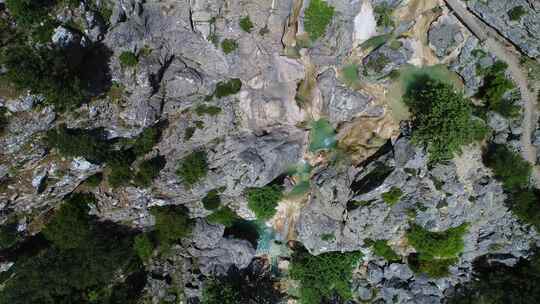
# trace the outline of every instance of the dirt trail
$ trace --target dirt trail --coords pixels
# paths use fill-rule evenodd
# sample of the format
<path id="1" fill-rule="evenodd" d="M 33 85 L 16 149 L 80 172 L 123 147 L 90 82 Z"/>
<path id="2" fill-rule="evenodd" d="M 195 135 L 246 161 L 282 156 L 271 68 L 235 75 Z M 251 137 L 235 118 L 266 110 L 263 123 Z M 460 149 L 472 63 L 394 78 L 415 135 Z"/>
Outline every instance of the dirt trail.
<path id="1" fill-rule="evenodd" d="M 536 127 L 536 98 L 535 89 L 529 88 L 529 80 L 526 71 L 521 67 L 520 60 L 520 56 L 514 46 L 509 43 L 496 31 L 480 20 L 473 14 L 461 3 L 457 0 L 445 0 L 447 5 L 455 14 L 469 29 L 478 38 L 483 41 L 488 50 L 501 60 L 508 64 L 508 70 L 521 93 L 521 97 L 524 102 L 524 109 L 522 125 L 523 132 L 521 138 L 522 156 L 534 166 L 536 162 L 536 148 L 531 141 L 533 131 Z M 535 165 L 533 173 L 534 182 L 539 189 L 540 187 L 540 168 Z"/>

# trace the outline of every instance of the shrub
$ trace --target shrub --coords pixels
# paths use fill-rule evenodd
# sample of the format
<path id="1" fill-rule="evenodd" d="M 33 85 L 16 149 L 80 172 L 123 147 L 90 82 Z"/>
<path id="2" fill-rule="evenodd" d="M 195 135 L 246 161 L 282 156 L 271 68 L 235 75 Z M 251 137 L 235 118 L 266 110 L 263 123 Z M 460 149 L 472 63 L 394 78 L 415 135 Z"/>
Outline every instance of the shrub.
<path id="1" fill-rule="evenodd" d="M 244 16 L 246 17 L 241 18 L 239 22 L 239 25 L 242 30 L 250 34 L 254 26 L 249 16 Z"/>
<path id="2" fill-rule="evenodd" d="M 90 130 L 74 129 L 68 129 L 65 125 L 61 125 L 58 129 L 52 129 L 48 131 L 45 140 L 47 145 L 51 148 L 56 148 L 61 155 L 67 157 L 76 157 L 81 156 L 93 163 L 102 163 L 107 159 L 109 152 L 109 147 L 104 139 L 105 135 L 101 129 Z"/>
<path id="3" fill-rule="evenodd" d="M 245 303 L 270 304 L 281 303 L 282 297 L 281 292 L 274 287 L 275 281 L 272 276 L 263 263 L 256 259 L 252 263 L 248 268 L 240 271 L 233 267 L 228 271 L 227 276 L 217 277 L 211 277 L 205 280 L 203 291 L 202 304 L 236 304 Z"/>
<path id="4" fill-rule="evenodd" d="M 42 231 L 43 235 L 56 246 L 61 249 L 71 249 L 81 247 L 91 236 L 90 216 L 88 215 L 89 207 L 86 205 L 95 201 L 92 195 L 89 195 L 77 193 L 75 194 L 65 202 L 55 214 L 53 218 Z"/>
<path id="5" fill-rule="evenodd" d="M 202 200 L 203 206 L 208 210 L 214 210 L 218 208 L 219 207 L 221 203 L 221 199 L 219 193 L 219 189 L 212 189 L 214 190 L 210 190 Z"/>
<path id="6" fill-rule="evenodd" d="M 121 53 L 119 57 L 120 63 L 122 67 L 133 67 L 138 65 L 138 59 L 136 55 L 133 52 L 125 51 Z"/>
<path id="7" fill-rule="evenodd" d="M 182 179 L 186 186 L 190 187 L 197 183 L 205 177 L 206 177 L 208 169 L 207 158 L 206 152 L 202 151 L 197 151 L 188 155 L 182 159 L 179 163 L 178 168 L 176 172 L 178 176 Z"/>
<path id="8" fill-rule="evenodd" d="M 117 158 L 108 161 L 107 167 L 111 170 L 108 175 L 108 181 L 111 187 L 116 188 L 128 185 L 131 180 L 133 176 L 133 172 L 130 165 L 131 161 L 127 159 Z"/>
<path id="9" fill-rule="evenodd" d="M 305 30 L 309 35 L 311 40 L 315 41 L 316 40 L 325 34 L 327 26 L 331 21 L 334 15 L 334 7 L 330 6 L 323 0 L 311 0 L 309 5 L 305 11 L 304 22 L 304 26 Z"/>
<path id="10" fill-rule="evenodd" d="M 21 238 L 21 236 L 18 231 L 17 229 L 18 225 L 17 222 L 9 221 L 5 224 L 1 226 L 0 227 L 0 250 L 9 248 L 16 244 Z"/>
<path id="11" fill-rule="evenodd" d="M 366 240 L 366 244 L 372 247 L 375 254 L 376 255 L 382 257 L 386 260 L 390 262 L 395 261 L 400 261 L 400 256 L 388 245 L 386 240 L 376 240 L 374 241 L 370 240 Z"/>
<path id="12" fill-rule="evenodd" d="M 424 273 L 431 277 L 437 278 L 447 275 L 449 266 L 457 262 L 457 258 L 464 248 L 463 237 L 467 230 L 468 225 L 464 224 L 447 230 L 442 232 L 431 232 L 418 225 L 413 224 L 406 235 L 409 242 L 416 250 L 417 254 L 409 256 L 409 263 L 413 271 Z"/>
<path id="13" fill-rule="evenodd" d="M 242 87 L 242 83 L 240 79 L 234 78 L 227 81 L 222 81 L 217 84 L 213 96 L 217 97 L 218 99 L 221 98 L 238 93 L 241 89 Z"/>
<path id="14" fill-rule="evenodd" d="M 149 187 L 154 179 L 159 175 L 159 173 L 166 163 L 165 157 L 159 155 L 153 158 L 143 161 L 139 166 L 138 171 L 134 177 L 134 182 L 139 186 L 145 187 Z"/>
<path id="15" fill-rule="evenodd" d="M 155 217 L 155 229 L 159 243 L 165 250 L 185 236 L 191 233 L 193 222 L 188 216 L 187 211 L 184 207 L 168 206 L 164 206 L 150 209 L 152 215 Z"/>
<path id="16" fill-rule="evenodd" d="M 89 177 L 85 180 L 86 185 L 87 185 L 94 188 L 99 186 L 101 183 L 103 179 L 103 174 L 101 173 L 97 173 Z"/>
<path id="17" fill-rule="evenodd" d="M 133 148 L 134 152 L 137 156 L 142 156 L 150 152 L 153 148 L 159 141 L 161 134 L 160 129 L 159 131 L 159 126 L 156 126 L 145 128 L 138 137 L 134 140 L 133 144 Z"/>
<path id="18" fill-rule="evenodd" d="M 537 190 L 528 190 L 520 190 L 513 193 L 509 196 L 508 201 L 510 205 L 512 213 L 524 222 L 533 225 L 540 232 L 540 195 Z"/>
<path id="19" fill-rule="evenodd" d="M 291 278 L 299 281 L 300 285 L 299 296 L 299 303 L 306 304 L 320 303 L 324 300 L 329 300 L 333 297 L 334 293 L 338 294 L 342 300 L 348 300 L 352 298 L 350 284 L 353 270 L 362 256 L 360 252 L 339 253 L 335 252 L 322 254 L 314 257 L 304 250 L 298 250 L 293 255 L 289 272 Z"/>
<path id="20" fill-rule="evenodd" d="M 211 116 L 215 116 L 219 114 L 223 110 L 219 107 L 215 106 L 207 106 L 209 105 L 199 104 L 195 109 L 196 114 L 200 116 L 207 114 Z"/>
<path id="21" fill-rule="evenodd" d="M 467 231 L 468 224 L 463 224 L 459 226 L 451 228 L 445 231 L 439 232 L 431 232 L 420 226 L 413 223 L 406 236 L 410 244 L 415 248 L 417 252 L 427 257 L 436 258 L 455 258 L 458 254 L 462 252 L 464 245 L 462 238 Z"/>
<path id="22" fill-rule="evenodd" d="M 88 294 L 95 290 L 95 299 L 100 303 L 119 303 L 134 304 L 133 299 L 142 288 L 141 284 L 131 285 L 129 280 L 131 273 L 140 269 L 132 247 L 133 240 L 130 233 L 116 224 L 104 221 L 97 222 L 96 218 L 87 215 L 86 204 L 93 200 L 91 196 L 79 194 L 75 194 L 68 199 L 54 215 L 51 222 L 45 226 L 43 233 L 52 243 L 40 243 L 37 248 L 31 250 L 30 256 L 22 258 L 18 257 L 12 269 L 13 273 L 7 281 L 3 282 L 3 287 L 0 293 L 0 303 L 23 304 L 88 303 Z M 116 290 L 127 285 L 132 292 L 121 298 Z"/>
<path id="23" fill-rule="evenodd" d="M 393 27 L 394 23 L 392 19 L 392 9 L 388 4 L 384 3 L 380 5 L 379 5 L 374 8 L 374 12 L 376 16 L 377 22 L 377 26 L 382 27 Z"/>
<path id="24" fill-rule="evenodd" d="M 222 49 L 225 54 L 229 54 L 233 52 L 238 48 L 238 44 L 235 40 L 231 39 L 224 39 L 221 44 Z"/>
<path id="25" fill-rule="evenodd" d="M 519 5 L 514 7 L 507 12 L 507 14 L 512 21 L 517 21 L 521 20 L 522 17 L 527 14 L 527 12 L 524 8 L 524 7 Z"/>
<path id="26" fill-rule="evenodd" d="M 354 64 L 350 64 L 345 66 L 342 70 L 342 74 L 345 81 L 347 85 L 351 86 L 357 83 L 359 79 L 358 69 L 358 65 Z"/>
<path id="27" fill-rule="evenodd" d="M 505 145 L 493 145 L 484 156 L 484 163 L 493 170 L 495 177 L 502 182 L 505 190 L 510 191 L 516 190 L 527 187 L 529 183 L 529 179 L 532 169 L 531 165 L 518 154 L 510 150 Z"/>
<path id="28" fill-rule="evenodd" d="M 382 198 L 384 202 L 392 206 L 393 205 L 394 205 L 399 201 L 403 194 L 403 193 L 400 189 L 396 187 L 392 187 L 389 191 L 382 194 Z"/>
<path id="29" fill-rule="evenodd" d="M 15 19 L 18 24 L 18 26 L 22 28 L 27 27 L 34 26 L 46 19 L 48 19 L 48 13 L 51 7 L 55 4 L 56 0 L 6 0 L 5 4 L 11 14 Z"/>
<path id="30" fill-rule="evenodd" d="M 67 57 L 63 50 L 52 48 L 41 48 L 37 49 L 27 46 L 15 43 L 2 53 L 2 63 L 8 70 L 2 77 L 8 80 L 18 90 L 29 90 L 33 93 L 43 95 L 46 103 L 55 105 L 58 110 L 65 110 L 80 105 L 86 98 L 88 94 L 86 90 L 88 84 L 81 79 L 81 67 L 71 62 Z"/>
<path id="31" fill-rule="evenodd" d="M 239 220 L 239 218 L 234 211 L 230 209 L 231 208 L 224 206 L 226 207 L 222 207 L 217 211 L 216 211 L 207 217 L 208 222 L 214 224 L 221 224 L 227 227 L 232 227 L 235 222 Z"/>
<path id="32" fill-rule="evenodd" d="M 134 238 L 134 247 L 135 251 L 138 256 L 143 262 L 147 261 L 151 258 L 153 253 L 154 247 L 153 243 L 148 233 L 141 233 Z"/>
<path id="33" fill-rule="evenodd" d="M 496 112 L 506 117 L 514 117 L 519 116 L 520 108 L 511 100 L 503 98 L 503 97 L 506 92 L 515 88 L 514 84 L 506 78 L 505 72 L 507 68 L 507 64 L 501 61 L 496 61 L 494 65 L 487 70 L 483 85 L 479 90 L 478 97 L 486 101 L 488 109 Z"/>
<path id="34" fill-rule="evenodd" d="M 414 127 L 412 136 L 415 143 L 427 146 L 431 163 L 451 159 L 455 153 L 460 152 L 462 146 L 484 137 L 486 133 L 486 128 L 484 122 L 472 117 L 472 111 L 469 100 L 460 93 L 455 92 L 452 86 L 430 78 L 422 76 L 417 78 L 415 82 L 404 96 L 404 100 L 412 113 Z"/>
<path id="35" fill-rule="evenodd" d="M 252 188 L 248 189 L 246 193 L 248 202 L 248 207 L 254 212 L 258 219 L 267 220 L 273 217 L 276 212 L 276 208 L 279 201 L 282 197 L 282 188 L 276 185 L 272 185 L 259 188 Z"/>

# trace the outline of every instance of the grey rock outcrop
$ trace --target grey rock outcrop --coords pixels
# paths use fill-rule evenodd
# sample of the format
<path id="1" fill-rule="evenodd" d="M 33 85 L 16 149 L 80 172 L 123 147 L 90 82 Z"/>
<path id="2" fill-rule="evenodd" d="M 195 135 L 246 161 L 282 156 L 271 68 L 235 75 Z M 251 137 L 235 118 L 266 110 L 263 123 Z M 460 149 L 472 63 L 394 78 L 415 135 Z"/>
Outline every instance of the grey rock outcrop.
<path id="1" fill-rule="evenodd" d="M 437 21 L 432 24 L 428 33 L 428 39 L 431 46 L 439 58 L 444 58 L 456 49 L 465 39 L 457 18 L 452 15 L 442 15 Z"/>
<path id="2" fill-rule="evenodd" d="M 413 53 L 407 40 L 402 39 L 397 41 L 401 47 L 394 47 L 390 42 L 376 49 L 363 59 L 363 66 L 364 70 L 361 72 L 367 77 L 373 79 L 379 79 L 388 76 L 392 71 L 397 69 L 409 61 Z"/>

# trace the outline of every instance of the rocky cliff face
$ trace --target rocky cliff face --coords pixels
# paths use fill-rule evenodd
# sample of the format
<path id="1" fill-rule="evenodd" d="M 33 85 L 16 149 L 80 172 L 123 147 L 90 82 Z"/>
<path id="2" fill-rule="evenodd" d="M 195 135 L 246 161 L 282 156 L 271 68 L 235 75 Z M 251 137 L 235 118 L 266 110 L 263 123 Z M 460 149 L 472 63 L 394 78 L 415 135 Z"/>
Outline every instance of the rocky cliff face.
<path id="1" fill-rule="evenodd" d="M 158 257 L 147 263 L 146 269 L 152 274 L 145 285 L 143 298 L 151 303 L 198 303 L 207 278 L 226 274 L 230 268 L 247 269 L 255 258 L 265 258 L 275 264 L 284 293 L 282 303 L 295 303 L 297 295 L 283 286 L 295 285 L 286 276 L 290 255 L 286 243 L 299 242 L 313 255 L 359 251 L 363 252 L 350 281 L 353 303 L 444 303 L 457 286 L 473 279 L 473 261 L 489 254 L 495 260 L 510 266 L 531 255 L 531 250 L 540 244 L 540 236 L 534 227 L 517 218 L 506 204 L 508 192 L 481 159 L 488 143 L 504 144 L 520 152 L 521 114 L 509 118 L 493 110 L 484 112 L 489 131 L 484 140 L 466 146 L 448 162 L 432 164 L 427 150 L 412 139 L 410 122 L 400 118 L 408 112 L 401 99 L 405 89 L 399 73 L 408 67 L 438 64 L 448 66 L 461 89 L 480 107 L 486 72 L 499 58 L 485 49 L 483 45 L 440 1 L 401 0 L 323 1 L 333 8 L 333 14 L 319 39 L 310 40 L 309 0 L 246 1 L 228 0 L 106 0 L 82 2 L 80 6 L 58 11 L 55 19 L 79 21 L 78 28 L 58 26 L 47 43 L 72 50 L 96 44 L 108 50 L 106 70 L 108 89 L 67 113 L 46 102 L 45 97 L 30 91 L 13 93 L 6 84 L 0 82 L 0 115 L 5 118 L 0 126 L 0 220 L 5 223 L 16 217 L 21 235 L 28 236 L 39 233 L 53 209 L 72 192 L 91 192 L 97 200 L 90 212 L 100 218 L 145 231 L 154 230 L 155 218 L 150 212 L 151 207 L 169 205 L 184 206 L 195 223 L 190 236 L 172 247 L 168 258 Z M 45 143 L 48 131 L 62 125 L 70 129 L 103 130 L 107 144 L 117 151 L 129 146 L 149 128 L 160 127 L 160 136 L 153 146 L 127 165 L 135 172 L 142 162 L 161 155 L 166 162 L 146 188 L 132 180 L 114 188 L 107 162 L 94 162 L 79 155 L 67 155 Z M 535 1 L 478 1 L 463 1 L 473 13 L 531 60 L 540 56 L 540 5 Z M 444 277 L 432 277 L 413 268 L 411 258 L 418 253 L 406 236 L 414 224 L 434 233 L 466 225 L 462 249 Z M 220 202 L 244 221 L 256 220 L 257 213 L 249 203 L 249 190 L 278 184 L 285 194 L 279 198 L 276 215 L 257 224 L 272 231 L 271 240 L 263 240 L 260 226 L 258 242 L 253 242 L 229 226 L 207 219 L 213 212 L 204 203 L 211 190 L 219 192 Z M 184 159 L 196 151 L 204 151 L 207 173 L 191 185 L 178 172 Z M 357 18 L 362 10 L 369 10 L 377 24 L 361 44 L 355 38 L 360 27 L 374 25 Z M 328 122 L 327 148 L 312 149 L 317 121 Z M 399 258 L 390 261 L 375 253 L 372 241 L 384 241 Z M 93 5 L 111 8 L 107 18 L 99 17 Z M 89 178 L 100 172 L 108 178 L 90 186 Z M 128 53 L 136 56 L 136 64 L 127 64 L 122 58 Z M 399 194 L 395 202 L 384 197 L 398 188 Z M 307 164 L 310 172 L 292 172 L 300 164 Z M 265 242 L 271 242 L 271 249 L 262 248 Z"/>

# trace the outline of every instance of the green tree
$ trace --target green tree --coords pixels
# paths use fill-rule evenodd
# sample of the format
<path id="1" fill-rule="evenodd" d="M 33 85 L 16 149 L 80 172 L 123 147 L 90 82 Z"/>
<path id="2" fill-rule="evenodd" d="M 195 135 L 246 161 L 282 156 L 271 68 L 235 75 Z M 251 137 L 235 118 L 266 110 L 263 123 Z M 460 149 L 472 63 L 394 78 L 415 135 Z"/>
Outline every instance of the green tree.
<path id="1" fill-rule="evenodd" d="M 173 244 L 179 241 L 191 233 L 193 222 L 188 216 L 187 211 L 184 207 L 170 206 L 164 206 L 162 207 L 156 207 L 151 209 L 151 213 L 155 218 L 155 229 L 160 246 L 161 246 L 166 250 Z"/>
<path id="2" fill-rule="evenodd" d="M 138 172 L 135 174 L 134 179 L 135 184 L 142 187 L 149 187 L 154 179 L 158 176 L 160 171 L 162 170 L 166 163 L 165 157 L 159 155 L 155 157 L 144 161 L 139 165 Z"/>
<path id="3" fill-rule="evenodd" d="M 352 298 L 350 283 L 352 276 L 352 272 L 363 255 L 359 252 L 337 253 L 338 252 L 326 253 L 315 256 L 310 254 L 305 250 L 298 250 L 293 255 L 289 272 L 291 278 L 300 282 L 300 304 L 308 304 L 321 303 L 322 300 L 329 300 L 336 293 L 340 296 L 342 300 L 348 300 Z"/>
<path id="4" fill-rule="evenodd" d="M 254 26 L 249 16 L 245 16 L 240 19 L 239 24 L 240 28 L 244 31 L 250 34 Z"/>
<path id="5" fill-rule="evenodd" d="M 80 247 L 91 238 L 90 216 L 88 214 L 89 209 L 88 204 L 94 202 L 93 196 L 86 194 L 75 194 L 65 202 L 55 214 L 50 223 L 44 228 L 42 232 L 45 237 L 59 248 L 64 250 L 76 248 Z"/>
<path id="6" fill-rule="evenodd" d="M 515 88 L 514 84 L 506 77 L 505 73 L 507 68 L 507 64 L 501 61 L 496 61 L 493 66 L 488 69 L 484 78 L 484 84 L 479 90 L 477 97 L 483 99 L 487 102 L 487 106 L 489 110 L 497 112 L 506 117 L 515 117 L 519 116 L 520 110 L 519 106 L 515 105 L 513 100 L 504 97 L 505 93 Z"/>
<path id="7" fill-rule="evenodd" d="M 403 194 L 403 193 L 400 189 L 396 187 L 392 187 L 389 191 L 382 194 L 382 197 L 383 201 L 391 206 L 395 205 L 399 201 Z"/>
<path id="8" fill-rule="evenodd" d="M 134 238 L 134 247 L 135 251 L 141 260 L 141 261 L 145 262 L 149 260 L 152 256 L 154 248 L 154 246 L 151 238 L 148 233 L 141 233 Z"/>
<path id="9" fill-rule="evenodd" d="M 236 213 L 233 210 L 226 206 L 223 207 L 208 216 L 207 219 L 209 223 L 217 224 L 221 224 L 227 227 L 231 227 L 236 222 L 240 219 Z"/>
<path id="10" fill-rule="evenodd" d="M 305 30 L 309 35 L 311 40 L 315 41 L 316 40 L 325 34 L 327 26 L 329 25 L 334 15 L 334 7 L 330 6 L 323 0 L 311 0 L 308 7 L 305 11 L 304 22 L 304 26 Z"/>
<path id="11" fill-rule="evenodd" d="M 231 39 L 224 39 L 221 44 L 222 49 L 225 54 L 229 54 L 233 52 L 238 48 L 238 44 L 235 40 Z"/>
<path id="12" fill-rule="evenodd" d="M 504 189 L 508 191 L 518 190 L 527 187 L 529 183 L 529 180 L 532 169 L 531 165 L 526 161 L 517 153 L 512 151 L 503 145 L 493 145 L 484 156 L 484 163 L 493 170 L 495 176 L 498 180 L 502 181 Z"/>
<path id="13" fill-rule="evenodd" d="M 431 163 L 452 159 L 455 153 L 460 153 L 462 146 L 484 137 L 487 131 L 483 121 L 473 118 L 470 101 L 460 93 L 456 92 L 452 86 L 427 77 L 419 77 L 411 88 L 404 96 L 404 100 L 412 113 L 412 118 L 414 127 L 412 136 L 415 143 L 427 146 Z"/>
<path id="14" fill-rule="evenodd" d="M 277 185 L 271 185 L 258 188 L 251 188 L 246 191 L 246 194 L 248 202 L 248 207 L 254 212 L 258 219 L 263 220 L 267 220 L 274 216 L 276 212 L 276 208 L 279 201 L 283 196 L 281 187 Z"/>
<path id="15" fill-rule="evenodd" d="M 202 180 L 207 174 L 208 169 L 207 156 L 205 151 L 197 151 L 190 154 L 185 157 L 179 162 L 178 167 L 176 173 L 188 187 L 190 187 Z"/>
<path id="16" fill-rule="evenodd" d="M 133 52 L 125 51 L 120 54 L 119 59 L 122 67 L 134 67 L 138 65 L 138 57 Z"/>
<path id="17" fill-rule="evenodd" d="M 219 193 L 220 193 L 219 189 L 212 189 L 214 190 L 210 190 L 202 200 L 203 206 L 208 210 L 213 210 L 217 209 L 220 205 L 221 203 L 221 199 Z"/>

